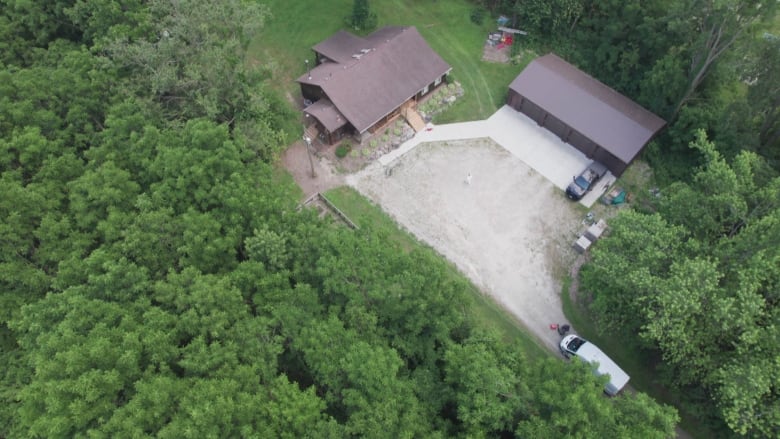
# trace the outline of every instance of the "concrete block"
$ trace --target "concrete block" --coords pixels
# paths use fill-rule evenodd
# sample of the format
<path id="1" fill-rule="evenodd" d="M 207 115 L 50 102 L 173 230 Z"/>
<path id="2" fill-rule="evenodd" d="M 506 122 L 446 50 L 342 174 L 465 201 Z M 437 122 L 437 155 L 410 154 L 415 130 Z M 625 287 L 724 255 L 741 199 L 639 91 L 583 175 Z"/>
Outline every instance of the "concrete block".
<path id="1" fill-rule="evenodd" d="M 586 237 L 591 241 L 594 242 L 600 238 L 600 237 L 605 231 L 607 227 L 607 223 L 602 219 L 597 222 L 589 227 L 586 231 L 584 235 Z"/>
<path id="2" fill-rule="evenodd" d="M 579 237 L 579 239 L 575 242 L 573 248 L 574 246 L 575 252 L 576 251 L 581 254 L 585 252 L 592 245 L 592 241 L 587 238 L 585 235 Z"/>

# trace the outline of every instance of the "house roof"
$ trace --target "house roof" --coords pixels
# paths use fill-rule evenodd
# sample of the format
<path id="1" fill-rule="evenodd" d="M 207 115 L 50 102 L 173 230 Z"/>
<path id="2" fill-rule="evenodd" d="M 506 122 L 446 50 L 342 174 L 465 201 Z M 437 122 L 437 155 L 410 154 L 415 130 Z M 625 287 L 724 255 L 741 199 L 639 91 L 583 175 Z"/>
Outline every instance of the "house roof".
<path id="1" fill-rule="evenodd" d="M 350 60 L 352 55 L 360 52 L 361 49 L 366 48 L 365 40 L 342 30 L 340 30 L 335 34 L 313 47 L 314 51 L 338 63 L 346 62 Z"/>
<path id="2" fill-rule="evenodd" d="M 342 115 L 360 132 L 365 131 L 429 84 L 449 71 L 450 67 L 440 56 L 433 51 L 414 27 L 387 27 L 378 30 L 364 39 L 341 31 L 315 46 L 314 50 L 332 61 L 326 61 L 296 79 L 299 83 L 319 86 Z"/>
<path id="3" fill-rule="evenodd" d="M 333 132 L 347 123 L 346 119 L 330 100 L 324 98 L 315 102 L 304 109 L 305 114 L 315 117 L 329 132 Z"/>
<path id="4" fill-rule="evenodd" d="M 518 93 L 593 141 L 625 163 L 629 163 L 666 123 L 664 120 L 555 55 L 551 53 L 534 60 L 518 75 L 510 85 L 510 89 Z"/>

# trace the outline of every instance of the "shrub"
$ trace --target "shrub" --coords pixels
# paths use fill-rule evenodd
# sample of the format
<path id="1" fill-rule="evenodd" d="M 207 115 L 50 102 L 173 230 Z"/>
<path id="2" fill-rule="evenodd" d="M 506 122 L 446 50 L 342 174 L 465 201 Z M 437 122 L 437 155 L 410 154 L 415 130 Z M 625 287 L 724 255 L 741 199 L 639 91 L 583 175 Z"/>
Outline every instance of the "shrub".
<path id="1" fill-rule="evenodd" d="M 382 142 L 388 142 L 389 140 L 389 136 L 386 131 L 382 136 L 381 138 Z"/>
<path id="2" fill-rule="evenodd" d="M 375 148 L 377 147 L 378 143 L 376 139 L 372 139 L 369 143 L 369 144 L 371 148 Z"/>
<path id="3" fill-rule="evenodd" d="M 351 151 L 352 147 L 351 142 L 345 140 L 337 147 L 335 151 L 335 155 L 339 158 L 343 158 Z"/>
<path id="4" fill-rule="evenodd" d="M 367 157 L 371 154 L 371 150 L 367 148 L 363 148 L 365 149 L 362 149 L 362 155 L 365 157 Z"/>
<path id="5" fill-rule="evenodd" d="M 470 17 L 471 22 L 477 25 L 481 25 L 484 19 L 485 15 L 485 9 L 481 7 L 476 7 L 471 10 Z"/>
<path id="6" fill-rule="evenodd" d="M 402 134 L 402 130 L 399 128 L 395 128 L 394 131 L 394 135 L 399 136 Z"/>

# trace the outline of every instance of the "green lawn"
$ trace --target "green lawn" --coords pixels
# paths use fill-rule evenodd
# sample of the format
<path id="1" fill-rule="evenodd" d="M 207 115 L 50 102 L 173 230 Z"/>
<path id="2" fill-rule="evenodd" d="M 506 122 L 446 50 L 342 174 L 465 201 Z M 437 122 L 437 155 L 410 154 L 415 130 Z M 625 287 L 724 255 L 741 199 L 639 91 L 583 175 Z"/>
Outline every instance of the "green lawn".
<path id="1" fill-rule="evenodd" d="M 377 234 L 391 241 L 397 242 L 406 250 L 425 248 L 429 251 L 434 250 L 416 240 L 413 236 L 399 228 L 396 223 L 377 206 L 351 188 L 341 187 L 329 191 L 324 194 L 330 200 L 360 227 L 370 226 Z M 521 325 L 515 318 L 469 282 L 473 293 L 467 299 L 471 301 L 466 308 L 466 313 L 477 325 L 497 332 L 508 343 L 519 344 L 529 360 L 546 357 L 553 354 L 540 345 L 530 334 L 523 330 Z M 464 276 L 450 263 L 450 275 L 464 280 Z"/>
<path id="2" fill-rule="evenodd" d="M 481 27 L 470 22 L 469 14 L 474 5 L 466 0 L 438 1 L 386 0 L 370 2 L 371 6 L 378 16 L 380 27 L 387 25 L 415 25 L 428 43 L 453 67 L 452 76 L 464 86 L 465 96 L 437 119 L 437 123 L 483 119 L 489 116 L 504 103 L 509 84 L 532 57 L 524 57 L 522 62 L 517 65 L 488 63 L 481 61 L 482 47 L 488 31 L 495 29 L 495 23 L 488 17 Z M 343 28 L 346 16 L 351 12 L 352 0 L 334 0 L 325 2 L 320 0 L 265 0 L 272 14 L 262 31 L 249 47 L 249 61 L 270 67 L 274 73 L 273 80 L 274 87 L 284 92 L 288 97 L 299 99 L 299 89 L 294 80 L 306 70 L 306 58 L 312 63 L 313 55 L 311 47 Z"/>

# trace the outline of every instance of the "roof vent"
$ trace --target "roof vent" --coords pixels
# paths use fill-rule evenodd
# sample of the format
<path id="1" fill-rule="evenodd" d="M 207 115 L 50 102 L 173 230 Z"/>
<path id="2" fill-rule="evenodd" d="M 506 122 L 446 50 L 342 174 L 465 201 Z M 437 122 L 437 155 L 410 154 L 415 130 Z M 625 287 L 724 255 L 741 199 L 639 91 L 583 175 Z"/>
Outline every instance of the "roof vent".
<path id="1" fill-rule="evenodd" d="M 363 54 L 365 54 L 371 51 L 371 49 L 364 48 L 359 51 Z"/>
<path id="2" fill-rule="evenodd" d="M 364 54 L 360 53 L 362 54 L 354 54 L 353 53 L 352 58 L 357 59 L 359 60 L 362 56 Z"/>

